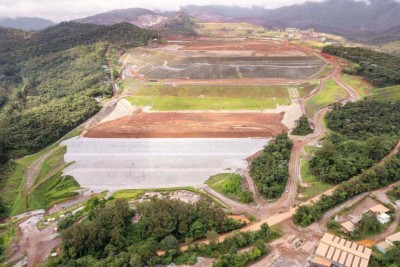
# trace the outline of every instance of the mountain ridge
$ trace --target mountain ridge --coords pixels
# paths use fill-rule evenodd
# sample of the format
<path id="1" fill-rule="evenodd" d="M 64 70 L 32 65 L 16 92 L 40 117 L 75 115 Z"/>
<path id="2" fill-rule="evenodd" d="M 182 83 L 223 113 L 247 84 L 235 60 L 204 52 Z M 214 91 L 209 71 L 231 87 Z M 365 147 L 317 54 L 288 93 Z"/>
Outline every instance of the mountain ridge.
<path id="1" fill-rule="evenodd" d="M 49 20 L 41 18 L 35 17 L 18 17 L 16 18 L 6 18 L 0 19 L 0 27 L 18 29 L 27 31 L 32 30 L 41 30 L 55 25 L 55 23 Z"/>

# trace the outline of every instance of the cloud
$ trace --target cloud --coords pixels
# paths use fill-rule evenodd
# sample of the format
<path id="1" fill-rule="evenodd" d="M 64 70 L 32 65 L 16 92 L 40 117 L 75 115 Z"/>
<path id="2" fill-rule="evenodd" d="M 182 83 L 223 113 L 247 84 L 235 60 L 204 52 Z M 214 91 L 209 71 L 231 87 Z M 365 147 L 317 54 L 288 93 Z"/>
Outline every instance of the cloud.
<path id="1" fill-rule="evenodd" d="M 119 9 L 137 7 L 147 8 L 161 10 L 177 10 L 182 6 L 191 4 L 196 5 L 212 5 L 221 3 L 215 0 L 173 0 L 175 1 L 156 0 L 71 0 L 0 0 L 0 17 L 20 17 L 24 16 L 31 17 L 42 17 L 56 22 L 80 18 L 109 11 L 115 9 Z M 224 5 L 251 6 L 261 6 L 267 8 L 274 8 L 287 5 L 304 3 L 308 0 L 249 0 L 245 1 L 241 0 L 227 0 L 223 2 Z M 320 0 L 312 0 L 315 1 L 322 1 Z"/>
<path id="2" fill-rule="evenodd" d="M 189 4 L 196 5 L 213 5 L 222 3 L 216 0 L 138 0 L 0 0 L 0 18 L 5 17 L 20 17 L 24 16 L 33 17 L 42 17 L 57 22 L 80 18 L 105 12 L 115 9 L 138 7 L 161 10 L 177 10 L 181 7 Z M 295 4 L 302 4 L 308 0 L 224 0 L 223 5 L 234 5 L 247 7 L 256 6 L 267 8 L 275 8 Z M 324 0 L 309 0 L 309 1 L 320 2 Z M 369 0 L 353 0 L 356 1 L 371 1 Z M 399 2 L 400 0 L 394 0 Z"/>

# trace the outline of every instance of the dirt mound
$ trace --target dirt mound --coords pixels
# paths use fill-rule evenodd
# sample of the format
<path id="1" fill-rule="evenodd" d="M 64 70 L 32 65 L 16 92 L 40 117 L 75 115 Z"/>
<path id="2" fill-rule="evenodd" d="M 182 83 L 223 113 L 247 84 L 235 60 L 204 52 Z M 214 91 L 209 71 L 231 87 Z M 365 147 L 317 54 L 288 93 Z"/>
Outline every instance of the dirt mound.
<path id="1" fill-rule="evenodd" d="M 214 137 L 218 138 L 227 137 L 237 138 L 256 137 L 269 137 L 287 130 L 282 123 L 283 114 L 249 113 L 239 113 L 235 114 L 223 113 L 174 113 L 142 113 L 124 117 L 117 120 L 105 123 L 92 128 L 86 132 L 85 137 L 98 138 L 190 138 L 199 137 L 210 138 Z"/>

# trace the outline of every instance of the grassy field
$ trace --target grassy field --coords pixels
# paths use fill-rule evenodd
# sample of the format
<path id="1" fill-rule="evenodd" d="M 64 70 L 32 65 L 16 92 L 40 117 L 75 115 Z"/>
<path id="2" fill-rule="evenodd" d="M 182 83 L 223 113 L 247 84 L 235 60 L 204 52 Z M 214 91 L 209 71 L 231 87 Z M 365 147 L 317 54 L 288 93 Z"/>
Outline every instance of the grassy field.
<path id="1" fill-rule="evenodd" d="M 132 105 L 139 106 L 152 106 L 153 110 L 169 111 L 174 110 L 239 110 L 243 109 L 256 110 L 272 109 L 276 108 L 274 99 L 253 99 L 233 98 L 229 99 L 219 98 L 194 98 L 172 97 L 127 97 L 127 99 Z M 291 103 L 287 100 L 277 99 L 276 103 L 280 105 L 286 105 Z"/>
<path id="2" fill-rule="evenodd" d="M 318 78 L 320 79 L 326 76 L 329 72 L 333 70 L 333 65 L 329 64 L 318 74 Z"/>
<path id="3" fill-rule="evenodd" d="M 262 27 L 242 22 L 244 23 L 198 23 L 197 26 L 196 31 L 199 35 L 211 37 L 228 37 L 232 38 L 239 37 L 245 37 L 253 35 L 253 34 L 262 35 L 265 33 L 265 29 Z"/>
<path id="4" fill-rule="evenodd" d="M 297 88 L 299 92 L 300 97 L 304 97 L 308 95 L 318 86 L 319 82 L 320 81 L 314 80 L 300 84 Z"/>
<path id="5" fill-rule="evenodd" d="M 69 199 L 79 194 L 73 190 L 78 190 L 80 187 L 78 183 L 70 176 L 62 177 L 62 173 L 60 171 L 39 185 L 29 197 L 28 200 L 29 209 L 38 209 L 50 207 L 52 205 Z"/>
<path id="6" fill-rule="evenodd" d="M 247 190 L 243 190 L 242 184 L 244 178 L 237 174 L 233 173 L 222 173 L 211 177 L 206 183 L 208 185 L 214 190 L 220 193 L 225 195 L 230 198 L 238 201 L 244 203 L 250 203 L 252 200 L 252 194 Z"/>
<path id="7" fill-rule="evenodd" d="M 396 85 L 398 86 L 394 86 L 383 88 L 374 88 L 369 96 L 369 98 L 370 98 L 381 101 L 399 101 L 400 99 L 400 85 Z"/>
<path id="8" fill-rule="evenodd" d="M 340 101 L 346 98 L 348 92 L 340 86 L 332 79 L 328 79 L 320 92 L 311 98 L 306 101 L 306 112 L 309 117 L 313 117 L 314 113 L 318 110 Z"/>
<path id="9" fill-rule="evenodd" d="M 155 110 L 235 110 L 244 109 L 255 110 L 272 109 L 276 107 L 276 104 L 281 105 L 287 105 L 291 103 L 287 86 L 282 85 L 270 86 L 244 85 L 246 86 L 224 85 L 215 86 L 211 85 L 186 85 L 175 87 L 158 83 L 150 83 L 146 84 L 138 82 L 128 82 L 124 84 L 124 89 L 128 92 L 134 92 L 133 96 L 126 97 L 133 105 L 142 106 L 151 106 Z M 304 86 L 292 86 L 297 88 L 306 92 L 311 89 Z"/>
<path id="10" fill-rule="evenodd" d="M 347 84 L 357 91 L 357 92 L 360 96 L 361 99 L 370 94 L 371 92 L 372 86 L 367 83 L 368 82 L 363 81 L 362 77 L 344 74 L 344 75 L 341 76 L 341 79 Z"/>
<path id="11" fill-rule="evenodd" d="M 312 156 L 313 154 L 317 149 L 317 147 L 313 146 L 305 146 L 304 149 L 307 155 L 308 156 Z"/>
<path id="12" fill-rule="evenodd" d="M 382 88 L 375 88 L 371 85 L 368 84 L 368 82 L 364 81 L 362 77 L 349 75 L 346 74 L 341 76 L 342 80 L 353 88 L 359 93 L 361 99 L 365 97 L 375 99 L 381 101 L 396 101 L 400 100 L 400 85 Z"/>
<path id="13" fill-rule="evenodd" d="M 117 199 L 121 198 L 122 199 L 137 199 L 143 196 L 146 191 L 147 190 L 139 189 L 134 189 L 130 190 L 122 190 L 115 192 L 112 196 Z"/>
<path id="14" fill-rule="evenodd" d="M 302 199 L 309 199 L 333 187 L 332 186 L 332 185 L 319 181 L 314 175 L 310 174 L 309 167 L 309 162 L 306 160 L 301 160 L 301 173 L 302 181 L 308 184 L 308 187 L 302 189 L 302 195 L 303 195 Z"/>
<path id="15" fill-rule="evenodd" d="M 312 48 L 321 50 L 325 45 L 323 42 L 313 41 L 306 41 L 292 40 L 294 41 L 290 41 L 294 44 L 298 44 L 303 46 L 307 46 Z"/>
<path id="16" fill-rule="evenodd" d="M 64 147 L 58 147 L 56 143 L 46 148 L 35 154 L 18 159 L 8 164 L 6 174 L 6 178 L 2 184 L 2 188 L 0 193 L 11 216 L 25 212 L 28 210 L 32 209 L 30 199 L 29 192 L 25 192 L 24 187 L 24 174 L 27 168 L 36 160 L 41 156 L 53 149 L 56 149 L 44 162 L 33 185 L 33 189 L 35 189 L 37 185 L 54 176 L 58 171 L 62 170 L 65 165 L 62 160 L 63 155 L 65 154 L 66 148 Z M 68 139 L 74 137 L 80 133 L 82 130 L 79 126 L 60 140 Z M 65 200 L 65 197 L 61 197 L 60 201 Z M 39 208 L 45 208 L 49 206 L 42 206 Z M 35 208 L 39 206 L 36 205 Z"/>
<path id="17" fill-rule="evenodd" d="M 63 157 L 66 152 L 66 147 L 64 146 L 62 147 L 57 147 L 56 149 L 43 163 L 37 177 L 36 178 L 34 184 L 38 184 L 42 182 L 48 178 L 49 174 L 50 174 L 55 171 L 66 166 L 66 165 L 63 160 Z"/>
<path id="18" fill-rule="evenodd" d="M 282 85 L 270 86 L 247 85 L 243 86 L 227 85 L 221 85 L 217 86 L 209 85 L 186 85 L 173 87 L 169 85 L 162 86 L 149 84 L 137 91 L 135 95 L 138 96 L 165 96 L 188 97 L 200 97 L 211 98 L 215 97 L 226 98 L 272 98 L 274 97 L 282 99 L 288 99 L 289 97 L 287 86 Z"/>
<path id="19" fill-rule="evenodd" d="M 10 215 L 14 215 L 25 212 L 28 206 L 27 202 L 27 198 L 25 196 L 23 188 L 24 184 L 24 174 L 28 166 L 41 156 L 51 150 L 53 146 L 51 146 L 35 154 L 24 157 L 16 160 L 8 164 L 7 169 L 5 176 L 6 178 L 2 184 L 2 188 L 0 192 L 7 208 L 9 211 Z"/>

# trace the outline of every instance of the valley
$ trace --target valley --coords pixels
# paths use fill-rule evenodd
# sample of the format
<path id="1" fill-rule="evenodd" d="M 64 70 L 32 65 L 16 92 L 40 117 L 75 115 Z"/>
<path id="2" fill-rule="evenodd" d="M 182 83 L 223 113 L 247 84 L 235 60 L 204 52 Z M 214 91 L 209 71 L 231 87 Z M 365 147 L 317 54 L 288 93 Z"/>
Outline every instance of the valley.
<path id="1" fill-rule="evenodd" d="M 9 57 L 7 62 L 0 62 L 0 85 L 4 90 L 4 100 L 0 104 L 0 135 L 1 181 L 0 214 L 4 219 L 0 225 L 0 260 L 8 266 L 133 266 L 255 266 L 313 266 L 319 242 L 330 233 L 374 249 L 368 258 L 371 267 L 388 266 L 376 245 L 399 229 L 399 207 L 394 196 L 400 181 L 399 80 L 395 70 L 400 62 L 395 56 L 360 48 L 326 45 L 326 41 L 292 39 L 276 29 L 268 31 L 257 23 L 230 21 L 195 21 L 179 11 L 174 16 L 135 8 L 129 23 L 114 24 L 127 11 L 119 10 L 106 17 L 97 15 L 75 22 L 65 22 L 32 35 L 6 31 L 14 38 L 6 41 L 0 55 Z M 354 223 L 357 232 L 353 234 L 334 228 L 352 213 L 361 213 L 359 206 L 374 206 L 370 203 L 389 209 L 389 221 L 376 231 L 365 229 L 377 221 L 375 213 Z M 159 25 L 164 31 L 160 38 Z M 391 251 L 387 261 L 392 263 Z M 63 35 L 67 29 L 72 35 Z"/>

